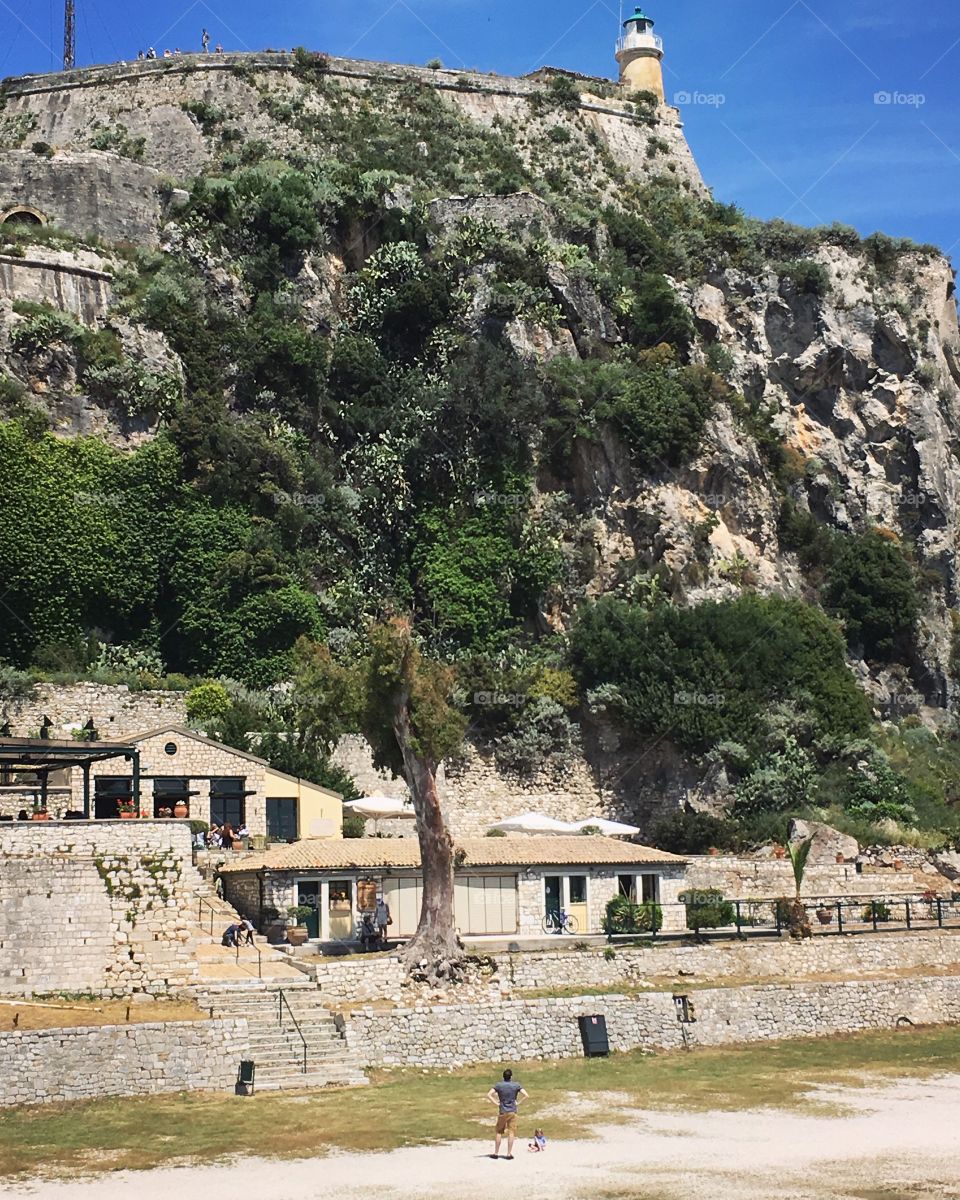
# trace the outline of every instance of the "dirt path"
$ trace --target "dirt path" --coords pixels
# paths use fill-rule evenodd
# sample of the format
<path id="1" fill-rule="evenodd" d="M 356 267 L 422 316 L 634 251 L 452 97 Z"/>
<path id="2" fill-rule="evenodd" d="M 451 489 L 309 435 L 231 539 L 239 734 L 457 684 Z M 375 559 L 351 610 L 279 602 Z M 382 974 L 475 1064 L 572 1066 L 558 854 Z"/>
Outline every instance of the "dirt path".
<path id="1" fill-rule="evenodd" d="M 489 1160 L 489 1143 L 465 1142 L 399 1150 L 388 1154 L 346 1155 L 282 1163 L 248 1160 L 231 1167 L 188 1167 L 104 1176 L 92 1181 L 0 1187 L 0 1196 L 51 1200 L 209 1200 L 246 1195 L 262 1200 L 319 1200 L 335 1194 L 339 1200 L 420 1200 L 487 1200 L 492 1195 L 512 1194 L 527 1200 L 904 1200 L 930 1196 L 960 1200 L 960 1074 L 924 1080 L 907 1080 L 878 1089 L 828 1089 L 815 1094 L 833 1108 L 830 1115 L 763 1110 L 735 1113 L 671 1113 L 647 1110 L 628 1113 L 626 1123 L 597 1128 L 597 1140 L 550 1144 L 546 1155 L 530 1155 L 522 1142 L 514 1162 Z"/>

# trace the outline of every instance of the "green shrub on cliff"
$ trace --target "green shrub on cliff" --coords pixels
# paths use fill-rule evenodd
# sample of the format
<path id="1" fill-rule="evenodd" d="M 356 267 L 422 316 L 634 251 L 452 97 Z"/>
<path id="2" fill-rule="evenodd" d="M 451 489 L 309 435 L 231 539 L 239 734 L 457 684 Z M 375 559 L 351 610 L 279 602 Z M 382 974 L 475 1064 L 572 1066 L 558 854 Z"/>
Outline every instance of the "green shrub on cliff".
<path id="1" fill-rule="evenodd" d="M 834 560 L 829 569 L 824 592 L 825 604 L 843 621 L 851 646 L 860 646 L 868 657 L 888 661 L 908 655 L 914 636 L 920 608 L 918 588 L 914 572 L 897 544 L 881 532 L 872 531 L 858 538 L 840 539 Z"/>
<path id="2" fill-rule="evenodd" d="M 682 609 L 663 604 L 649 611 L 608 598 L 584 608 L 573 632 L 572 653 L 581 687 L 588 689 L 611 684 L 616 690 L 615 710 L 631 730 L 645 738 L 662 737 L 690 750 L 708 750 L 723 739 L 758 744 L 763 737 L 765 711 L 775 702 L 790 701 L 807 714 L 820 733 L 839 735 L 863 732 L 868 726 L 871 709 L 845 663 L 843 640 L 834 624 L 819 610 L 801 601 L 770 597 L 747 596 L 737 600 Z"/>

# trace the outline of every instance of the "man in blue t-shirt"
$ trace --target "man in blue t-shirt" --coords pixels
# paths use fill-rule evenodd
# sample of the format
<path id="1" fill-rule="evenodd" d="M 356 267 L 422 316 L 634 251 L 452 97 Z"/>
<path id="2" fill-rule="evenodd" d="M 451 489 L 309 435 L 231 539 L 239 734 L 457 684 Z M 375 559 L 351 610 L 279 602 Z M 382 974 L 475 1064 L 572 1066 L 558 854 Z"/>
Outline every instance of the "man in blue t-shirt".
<path id="1" fill-rule="evenodd" d="M 513 1148 L 515 1139 L 519 1103 L 529 1097 L 522 1085 L 513 1081 L 511 1069 L 503 1071 L 503 1080 L 492 1087 L 487 1095 L 487 1099 L 498 1106 L 498 1118 L 495 1137 L 495 1151 L 491 1158 L 499 1159 L 502 1136 L 505 1132 L 508 1140 L 506 1160 L 514 1159 Z"/>

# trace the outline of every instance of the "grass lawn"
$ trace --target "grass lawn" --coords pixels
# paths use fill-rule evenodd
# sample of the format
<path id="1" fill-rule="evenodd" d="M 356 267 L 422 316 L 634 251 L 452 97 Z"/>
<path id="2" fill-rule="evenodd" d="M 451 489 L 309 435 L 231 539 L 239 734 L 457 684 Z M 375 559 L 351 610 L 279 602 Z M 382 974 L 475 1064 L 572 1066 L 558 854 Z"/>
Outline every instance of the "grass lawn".
<path id="1" fill-rule="evenodd" d="M 44 1171 L 61 1175 L 237 1158 L 238 1147 L 253 1155 L 293 1158 L 322 1154 L 325 1148 L 360 1151 L 484 1136 L 492 1127 L 493 1109 L 483 1099 L 499 1069 L 487 1067 L 442 1074 L 409 1071 L 378 1075 L 373 1086 L 343 1091 L 292 1094 L 262 1093 L 248 1099 L 207 1093 L 0 1110 L 0 1176 L 9 1178 Z M 583 1136 L 583 1110 L 606 1123 L 628 1118 L 634 1107 L 673 1107 L 706 1110 L 808 1105 L 804 1094 L 812 1085 L 834 1083 L 856 1086 L 891 1078 L 960 1071 L 960 1027 L 939 1027 L 651 1056 L 634 1053 L 599 1059 L 525 1064 L 515 1069 L 532 1096 L 526 1111 L 531 1123 L 541 1114 L 552 1138 Z"/>
<path id="2" fill-rule="evenodd" d="M 0 1032 L 51 1029 L 177 1021 L 202 1021 L 208 1019 L 208 1012 L 187 1001 L 163 999 L 134 1002 L 122 1000 L 84 999 L 52 999 L 43 1001 L 21 1000 L 13 1001 L 2 999 L 0 1003 Z"/>

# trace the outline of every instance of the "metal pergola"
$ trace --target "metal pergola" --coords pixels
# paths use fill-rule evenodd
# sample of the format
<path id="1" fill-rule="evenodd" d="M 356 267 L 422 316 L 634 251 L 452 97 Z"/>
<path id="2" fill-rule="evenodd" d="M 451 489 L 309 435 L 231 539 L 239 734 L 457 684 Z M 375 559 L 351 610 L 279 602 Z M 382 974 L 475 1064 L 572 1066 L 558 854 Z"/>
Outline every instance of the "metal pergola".
<path id="1" fill-rule="evenodd" d="M 132 796 L 136 809 L 140 810 L 140 750 L 135 744 L 89 740 L 56 740 L 52 739 L 0 737 L 0 778 L 8 772 L 27 772 L 39 776 L 41 804 L 46 807 L 50 774 L 55 771 L 77 767 L 81 768 L 83 779 L 83 815 L 86 820 L 91 817 L 90 768 L 94 763 L 121 758 L 131 763 Z"/>

